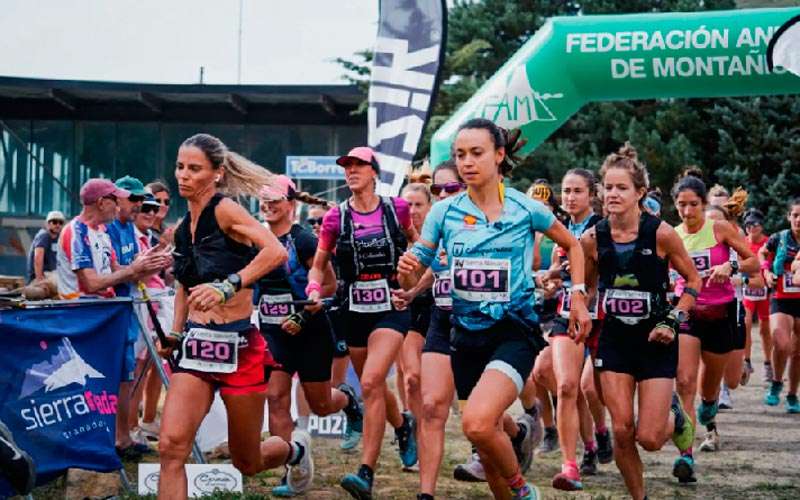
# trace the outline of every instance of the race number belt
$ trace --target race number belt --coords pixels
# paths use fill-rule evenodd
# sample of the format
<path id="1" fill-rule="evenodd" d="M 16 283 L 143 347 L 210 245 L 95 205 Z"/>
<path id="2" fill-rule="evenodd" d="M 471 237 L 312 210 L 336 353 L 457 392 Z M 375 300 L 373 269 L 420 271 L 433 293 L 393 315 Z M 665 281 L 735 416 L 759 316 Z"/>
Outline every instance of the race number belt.
<path id="1" fill-rule="evenodd" d="M 701 278 L 704 278 L 710 276 L 711 270 L 711 250 L 708 249 L 698 251 L 688 252 Z"/>
<path id="2" fill-rule="evenodd" d="M 560 300 L 561 304 L 560 311 L 560 316 L 563 318 L 568 319 L 570 314 L 571 306 L 571 296 L 572 292 L 569 288 L 563 287 Z M 588 304 L 589 317 L 594 320 L 598 319 L 599 293 L 596 293 L 591 304 Z"/>
<path id="3" fill-rule="evenodd" d="M 178 366 L 184 369 L 210 373 L 232 373 L 237 370 L 239 338 L 239 332 L 220 331 L 203 328 L 191 328 L 183 339 L 181 346 L 181 358 Z"/>
<path id="4" fill-rule="evenodd" d="M 390 288 L 386 279 L 368 281 L 357 281 L 350 285 L 349 304 L 350 311 L 362 313 L 370 313 L 390 311 L 392 308 L 390 300 Z"/>
<path id="5" fill-rule="evenodd" d="M 453 261 L 451 273 L 452 279 L 452 288 L 455 294 L 462 299 L 469 301 L 482 302 L 510 302 L 510 259 L 480 258 L 465 258 L 455 257 Z"/>
<path id="6" fill-rule="evenodd" d="M 260 322 L 265 324 L 280 325 L 284 322 L 289 315 L 295 312 L 292 302 L 293 298 L 290 292 L 284 294 L 262 295 L 259 301 L 258 309 Z"/>
<path id="7" fill-rule="evenodd" d="M 743 297 L 749 301 L 762 301 L 767 299 L 768 293 L 768 288 L 764 287 L 759 288 L 755 288 L 745 287 L 743 290 Z"/>
<path id="8" fill-rule="evenodd" d="M 452 300 L 451 291 L 452 283 L 449 269 L 435 274 L 435 280 L 433 286 L 433 294 L 435 305 L 442 309 L 452 309 Z"/>
<path id="9" fill-rule="evenodd" d="M 783 277 L 783 293 L 800 293 L 800 285 L 795 284 L 793 280 L 793 276 L 791 272 L 784 272 Z"/>
<path id="10" fill-rule="evenodd" d="M 642 291 L 632 290 L 606 289 L 603 301 L 603 306 L 606 316 L 611 316 L 623 323 L 629 325 L 634 325 L 645 319 L 650 318 L 651 306 L 651 293 Z"/>

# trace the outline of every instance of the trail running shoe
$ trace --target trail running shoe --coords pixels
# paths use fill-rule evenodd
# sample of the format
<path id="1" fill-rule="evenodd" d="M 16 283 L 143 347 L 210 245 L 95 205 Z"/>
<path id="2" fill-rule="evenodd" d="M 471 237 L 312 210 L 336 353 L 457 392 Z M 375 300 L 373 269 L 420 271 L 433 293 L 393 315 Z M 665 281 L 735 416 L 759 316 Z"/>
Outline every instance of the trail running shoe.
<path id="1" fill-rule="evenodd" d="M 721 387 L 718 406 L 720 410 L 733 410 L 733 405 L 732 400 L 730 395 L 730 391 L 726 384 L 723 381 Z"/>
<path id="2" fill-rule="evenodd" d="M 519 439 L 512 440 L 512 444 L 520 467 L 521 473 L 524 474 L 530 469 L 533 459 L 534 445 L 534 440 L 533 429 L 536 424 L 534 419 L 529 414 L 522 414 L 517 418 L 516 422 L 520 428 L 520 432 L 524 432 L 524 436 Z"/>
<path id="3" fill-rule="evenodd" d="M 537 500 L 541 497 L 538 489 L 535 485 L 531 485 L 527 483 L 520 488 L 511 488 L 512 500 Z"/>
<path id="4" fill-rule="evenodd" d="M 673 476 L 677 478 L 681 484 L 698 482 L 694 472 L 695 467 L 695 463 L 691 455 L 682 455 L 676 459 L 673 465 Z"/>
<path id="5" fill-rule="evenodd" d="M 768 387 L 771 385 L 774 379 L 774 372 L 771 364 L 764 364 L 764 384 Z"/>
<path id="6" fill-rule="evenodd" d="M 337 388 L 348 397 L 348 405 L 343 410 L 347 420 L 347 426 L 360 434 L 363 432 L 363 408 L 353 388 L 347 384 L 342 383 Z"/>
<path id="7" fill-rule="evenodd" d="M 292 433 L 292 440 L 300 445 L 304 448 L 304 452 L 298 464 L 294 465 L 290 465 L 287 475 L 287 484 L 291 489 L 297 493 L 303 493 L 309 489 L 313 480 L 314 472 L 314 466 L 311 443 L 311 437 L 307 431 L 301 430 L 297 430 Z"/>
<path id="8" fill-rule="evenodd" d="M 340 483 L 340 486 L 348 492 L 354 498 L 361 500 L 372 500 L 372 482 L 365 478 L 357 474 L 347 474 Z"/>
<path id="9" fill-rule="evenodd" d="M 558 451 L 559 450 L 558 433 L 556 427 L 549 428 L 545 427 L 544 430 L 544 436 L 541 444 L 536 453 L 542 454 L 546 454 Z"/>
<path id="10" fill-rule="evenodd" d="M 585 450 L 584 452 L 582 461 L 580 467 L 580 475 L 596 475 L 598 471 L 598 452 Z"/>
<path id="11" fill-rule="evenodd" d="M 704 440 L 701 444 L 699 448 L 701 451 L 710 452 L 718 451 L 721 445 L 719 435 L 715 429 L 711 431 L 707 432 Z"/>
<path id="12" fill-rule="evenodd" d="M 298 494 L 287 484 L 287 478 L 285 475 L 282 479 L 280 484 L 272 488 L 271 492 L 272 496 L 284 498 L 290 498 Z"/>
<path id="13" fill-rule="evenodd" d="M 751 361 L 746 360 L 743 366 L 742 374 L 740 382 L 741 385 L 746 386 L 749 382 L 750 378 L 754 371 Z"/>
<path id="14" fill-rule="evenodd" d="M 552 481 L 552 486 L 553 488 L 565 491 L 575 491 L 582 490 L 583 488 L 580 475 L 577 469 L 578 468 L 570 467 L 564 464 L 561 472 L 555 475 Z"/>
<path id="15" fill-rule="evenodd" d="M 718 404 L 716 401 L 711 404 L 707 404 L 701 401 L 698 405 L 696 410 L 698 422 L 702 425 L 707 425 L 714 421 L 714 419 L 718 411 Z"/>
<path id="16" fill-rule="evenodd" d="M 395 430 L 395 436 L 397 441 L 400 458 L 404 467 L 410 467 L 417 463 L 418 458 L 417 453 L 416 430 L 416 422 L 414 416 L 407 411 L 403 413 L 403 424 L 400 428 Z"/>
<path id="17" fill-rule="evenodd" d="M 767 393 L 764 398 L 764 403 L 769 406 L 777 406 L 780 401 L 780 394 L 782 390 L 783 384 L 782 382 L 777 382 L 773 381 L 770 386 Z"/>
<path id="18" fill-rule="evenodd" d="M 14 490 L 21 495 L 27 495 L 34 488 L 36 479 L 35 465 L 31 457 L 15 443 L 11 431 L 0 421 L 0 470 L 2 474 L 11 485 Z"/>
<path id="19" fill-rule="evenodd" d="M 470 482 L 486 482 L 485 473 L 480 458 L 476 451 L 472 455 L 468 462 L 456 466 L 453 473 L 455 479 L 459 481 Z"/>
<path id="20" fill-rule="evenodd" d="M 346 423 L 343 438 L 340 444 L 340 449 L 346 451 L 350 451 L 357 447 L 361 439 L 362 433 L 361 431 L 358 431 Z"/>
<path id="21" fill-rule="evenodd" d="M 673 392 L 671 407 L 674 414 L 676 414 L 676 422 L 672 437 L 672 441 L 681 452 L 688 450 L 693 444 L 695 433 L 695 427 L 690 417 L 683 407 L 679 397 Z M 679 428 L 678 422 L 682 419 L 682 427 Z M 677 417 L 680 414 L 682 418 Z"/>
<path id="22" fill-rule="evenodd" d="M 595 435 L 598 447 L 597 452 L 598 460 L 600 464 L 610 464 L 613 460 L 613 445 L 609 429 L 602 433 L 596 433 Z"/>
<path id="23" fill-rule="evenodd" d="M 791 414 L 795 414 L 800 413 L 800 400 L 798 400 L 798 396 L 794 394 L 787 394 L 785 401 L 785 409 L 787 413 Z"/>

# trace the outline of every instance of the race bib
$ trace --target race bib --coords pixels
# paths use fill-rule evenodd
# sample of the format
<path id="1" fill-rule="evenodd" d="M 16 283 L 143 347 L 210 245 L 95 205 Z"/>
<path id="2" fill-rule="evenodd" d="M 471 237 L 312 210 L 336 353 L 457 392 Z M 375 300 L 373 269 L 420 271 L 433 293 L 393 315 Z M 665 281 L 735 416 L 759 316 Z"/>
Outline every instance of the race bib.
<path id="1" fill-rule="evenodd" d="M 787 271 L 783 275 L 783 293 L 800 293 L 800 286 L 797 284 L 795 284 L 792 278 L 792 273 Z"/>
<path id="2" fill-rule="evenodd" d="M 745 287 L 743 290 L 743 295 L 744 299 L 751 301 L 762 301 L 767 299 L 768 293 L 768 288 L 764 287 L 760 288 L 755 288 Z"/>
<path id="3" fill-rule="evenodd" d="M 451 274 L 454 293 L 464 300 L 479 302 L 510 302 L 510 259 L 478 258 L 453 258 L 453 264 Z"/>
<path id="4" fill-rule="evenodd" d="M 350 311 L 362 313 L 370 313 L 390 311 L 392 308 L 390 300 L 390 291 L 388 283 L 386 279 L 369 281 L 356 281 L 350 287 L 350 294 L 349 307 Z"/>
<path id="5" fill-rule="evenodd" d="M 563 318 L 568 319 L 571 311 L 571 295 L 572 293 L 570 289 L 566 287 L 562 289 L 560 315 Z M 597 316 L 599 301 L 599 293 L 597 293 L 591 303 L 587 305 L 590 316 L 590 318 L 594 320 L 598 319 L 598 314 Z"/>
<path id="6" fill-rule="evenodd" d="M 691 252 L 689 254 L 701 278 L 709 277 L 711 270 L 711 249 L 706 249 L 701 251 Z"/>
<path id="7" fill-rule="evenodd" d="M 613 316 L 618 320 L 625 324 L 634 325 L 645 319 L 649 318 L 651 309 L 651 296 L 650 292 L 631 290 L 607 289 L 605 292 L 603 303 L 605 314 Z"/>
<path id="8" fill-rule="evenodd" d="M 181 347 L 181 359 L 179 363 L 180 368 L 210 373 L 232 373 L 237 370 L 239 337 L 239 333 L 213 330 L 202 328 L 191 328 L 184 338 Z"/>
<path id="9" fill-rule="evenodd" d="M 294 307 L 292 303 L 293 298 L 290 292 L 285 294 L 262 295 L 259 301 L 258 309 L 260 322 L 265 324 L 280 325 L 284 322 L 289 315 L 294 313 Z"/>
<path id="10" fill-rule="evenodd" d="M 449 270 L 438 273 L 435 273 L 435 280 L 433 286 L 433 294 L 435 305 L 442 309 L 452 309 L 452 300 L 451 291 L 452 283 Z"/>

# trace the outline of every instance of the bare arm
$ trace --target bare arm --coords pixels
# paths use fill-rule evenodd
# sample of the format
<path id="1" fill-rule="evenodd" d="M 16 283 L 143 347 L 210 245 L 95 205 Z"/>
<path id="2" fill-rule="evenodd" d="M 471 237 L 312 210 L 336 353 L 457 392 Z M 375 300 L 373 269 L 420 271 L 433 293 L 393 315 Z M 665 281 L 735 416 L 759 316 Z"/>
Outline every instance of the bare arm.
<path id="1" fill-rule="evenodd" d="M 558 245 L 567 251 L 570 264 L 570 271 L 572 282 L 577 285 L 585 284 L 585 260 L 581 244 L 566 228 L 563 224 L 556 220 L 544 234 L 550 238 Z M 591 321 L 586 304 L 586 297 L 580 293 L 572 293 L 571 298 L 571 303 L 569 325 L 569 333 L 576 343 L 581 343 L 591 330 Z"/>
<path id="2" fill-rule="evenodd" d="M 594 226 L 584 232 L 580 240 L 584 255 L 585 267 L 585 275 L 587 291 L 587 302 L 591 303 L 598 292 L 598 283 L 597 250 L 596 235 Z"/>
<path id="3" fill-rule="evenodd" d="M 39 280 L 44 278 L 44 260 L 45 248 L 41 247 L 34 248 L 33 262 L 34 278 Z"/>
<path id="4" fill-rule="evenodd" d="M 405 290 L 411 290 L 421 279 L 427 267 L 423 265 L 411 251 L 407 251 L 401 257 L 398 266 L 398 280 L 401 287 Z M 432 250 L 436 250 L 436 245 L 421 238 L 416 242 Z"/>
<path id="5" fill-rule="evenodd" d="M 186 290 L 180 283 L 176 283 L 176 293 L 174 303 L 174 315 L 172 331 L 177 332 L 183 332 L 188 317 L 187 296 Z"/>
<path id="6" fill-rule="evenodd" d="M 759 264 L 758 259 L 751 250 L 744 236 L 736 229 L 732 225 L 718 222 L 714 226 L 715 231 L 721 230 L 721 235 L 724 239 L 723 240 L 728 246 L 734 249 L 739 257 L 739 268 L 742 273 L 749 274 L 757 273 L 759 269 Z"/>
<path id="7" fill-rule="evenodd" d="M 134 281 L 138 277 L 133 265 L 127 266 L 118 266 L 116 270 L 109 274 L 99 274 L 92 268 L 77 269 L 75 272 L 82 289 L 86 290 L 89 293 L 96 293 L 122 283 Z"/>
<path id="8" fill-rule="evenodd" d="M 702 286 L 702 280 L 692 260 L 689 256 L 681 239 L 672 227 L 667 224 L 662 222 L 657 231 L 657 238 L 659 250 L 663 251 L 665 257 L 676 271 L 686 280 L 686 287 L 691 288 L 699 292 Z M 695 298 L 691 294 L 683 293 L 680 298 L 676 308 L 686 311 L 690 311 L 695 302 Z"/>
<path id="9" fill-rule="evenodd" d="M 332 296 L 336 293 L 337 282 L 335 272 L 329 258 L 328 262 L 323 266 L 321 274 L 321 280 L 317 280 L 322 286 L 322 295 L 326 297 Z M 313 268 L 316 257 L 316 252 L 315 255 L 309 259 L 306 263 L 309 269 L 309 283 L 311 280 L 311 271 Z"/>

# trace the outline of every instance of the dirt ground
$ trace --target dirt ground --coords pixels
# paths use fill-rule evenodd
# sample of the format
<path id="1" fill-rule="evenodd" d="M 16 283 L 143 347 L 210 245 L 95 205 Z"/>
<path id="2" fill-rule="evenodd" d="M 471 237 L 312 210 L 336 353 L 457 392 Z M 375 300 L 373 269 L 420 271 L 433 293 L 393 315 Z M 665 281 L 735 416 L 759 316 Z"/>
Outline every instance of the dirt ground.
<path id="1" fill-rule="evenodd" d="M 722 442 L 722 450 L 714 453 L 696 452 L 698 484 L 681 487 L 671 475 L 671 465 L 676 455 L 675 447 L 669 442 L 661 452 L 642 453 L 649 497 L 655 499 L 800 499 L 800 415 L 787 415 L 781 406 L 769 408 L 761 403 L 764 392 L 762 358 L 759 339 L 754 338 L 753 363 L 756 370 L 748 386 L 741 387 L 733 393 L 734 410 L 721 412 L 717 419 Z M 598 475 L 584 478 L 585 491 L 576 493 L 559 492 L 550 487 L 550 479 L 560 468 L 560 454 L 537 456 L 527 478 L 539 487 L 545 499 L 607 499 L 628 498 L 621 478 L 614 464 L 602 465 Z M 314 443 L 316 474 L 313 492 L 296 498 L 311 498 L 315 500 L 349 498 L 337 484 L 343 475 L 355 471 L 360 463 L 358 453 L 345 454 L 338 449 L 339 440 L 317 439 Z M 454 467 L 469 456 L 469 446 L 460 431 L 460 419 L 454 414 L 448 422 L 445 454 L 436 498 L 449 499 L 476 499 L 490 497 L 486 484 L 464 483 L 451 479 Z M 374 497 L 390 499 L 414 499 L 418 490 L 418 474 L 402 471 L 397 453 L 391 443 L 388 428 L 375 481 Z M 265 498 L 279 479 L 278 471 L 267 471 L 245 481 L 245 495 L 223 498 Z M 35 491 L 34 498 L 64 498 L 64 479 L 60 479 Z M 136 464 L 126 464 L 131 483 L 136 485 Z"/>

